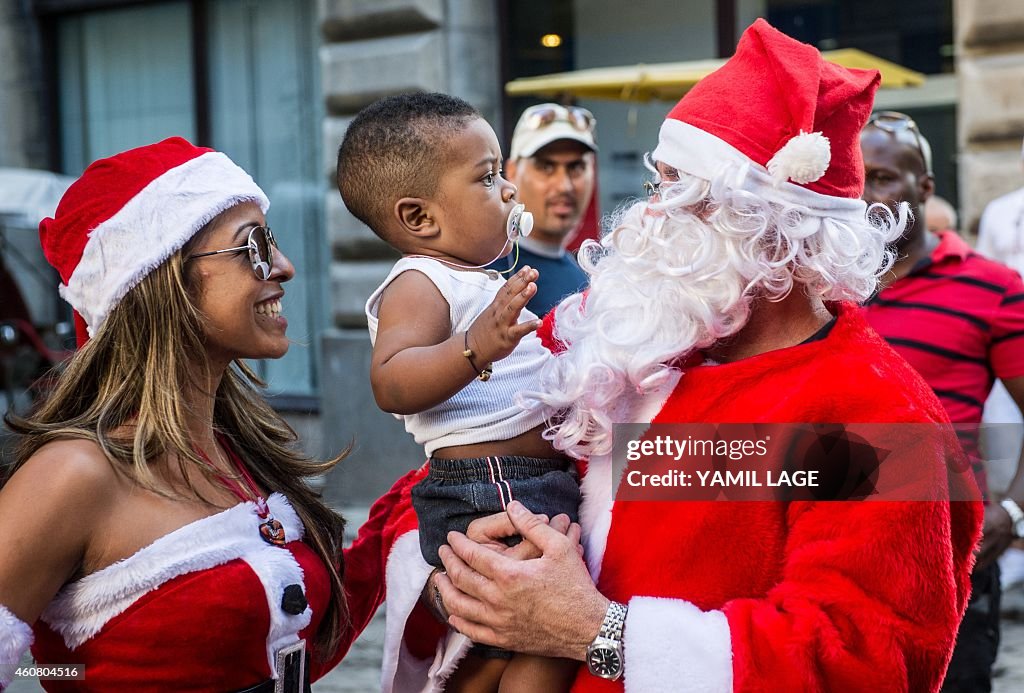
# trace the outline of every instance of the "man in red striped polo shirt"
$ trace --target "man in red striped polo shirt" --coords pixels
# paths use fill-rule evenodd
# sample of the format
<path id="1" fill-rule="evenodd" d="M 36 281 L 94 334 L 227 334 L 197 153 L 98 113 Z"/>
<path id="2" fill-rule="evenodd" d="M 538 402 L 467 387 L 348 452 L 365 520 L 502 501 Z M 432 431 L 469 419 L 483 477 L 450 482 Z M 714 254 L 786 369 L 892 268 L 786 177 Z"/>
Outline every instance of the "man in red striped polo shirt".
<path id="1" fill-rule="evenodd" d="M 1024 534 L 1024 464 L 1019 464 L 1004 501 L 997 505 L 988 497 L 985 472 L 978 445 L 978 431 L 984 403 L 996 377 L 1001 379 L 1019 407 L 1024 408 L 1024 284 L 1017 273 L 976 253 L 952 230 L 931 234 L 925 225 L 924 204 L 934 191 L 930 147 L 912 119 L 902 113 L 886 112 L 874 115 L 860 136 L 865 168 L 865 201 L 895 207 L 899 201 L 907 201 L 913 214 L 902 237 L 892 247 L 898 257 L 890 273 L 882 279 L 880 291 L 864 305 L 869 323 L 919 372 L 936 393 L 959 432 L 965 450 L 974 464 L 978 483 L 988 500 L 978 561 L 971 579 L 973 590 L 943 691 L 991 691 L 991 672 L 999 641 L 999 580 L 997 559 L 1014 538 Z"/>

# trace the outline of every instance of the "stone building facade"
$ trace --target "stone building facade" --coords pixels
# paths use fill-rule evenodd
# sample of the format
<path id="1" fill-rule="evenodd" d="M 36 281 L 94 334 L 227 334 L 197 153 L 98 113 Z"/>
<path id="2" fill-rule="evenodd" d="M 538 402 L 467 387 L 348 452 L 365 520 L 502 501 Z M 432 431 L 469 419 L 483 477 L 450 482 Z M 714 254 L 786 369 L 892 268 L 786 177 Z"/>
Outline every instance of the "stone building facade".
<path id="1" fill-rule="evenodd" d="M 44 85 L 40 35 L 36 24 L 25 10 L 23 3 L 12 0 L 3 0 L 0 4 L 0 64 L 3 68 L 0 72 L 0 167 L 33 168 L 46 169 L 50 161 L 46 127 L 47 121 L 44 106 Z"/>
<path id="2" fill-rule="evenodd" d="M 955 33 L 959 97 L 958 118 L 959 169 L 963 226 L 967 229 L 975 230 L 984 206 L 993 199 L 1024 185 L 1024 168 L 1022 164 L 1022 138 L 1024 134 L 1024 4 L 1018 0 L 955 0 Z"/>

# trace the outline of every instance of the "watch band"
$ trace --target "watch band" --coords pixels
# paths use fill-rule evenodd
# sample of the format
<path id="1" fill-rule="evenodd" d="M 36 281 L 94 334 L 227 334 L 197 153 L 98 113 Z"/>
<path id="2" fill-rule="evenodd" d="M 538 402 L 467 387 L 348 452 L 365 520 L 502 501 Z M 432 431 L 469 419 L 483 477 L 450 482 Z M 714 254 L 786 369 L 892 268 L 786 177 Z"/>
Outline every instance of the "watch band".
<path id="1" fill-rule="evenodd" d="M 609 606 L 599 632 L 598 637 L 602 637 L 616 642 L 621 644 L 627 609 L 626 605 L 621 603 L 612 601 Z"/>
<path id="2" fill-rule="evenodd" d="M 1024 512 L 1016 502 L 1011 498 L 1004 498 L 999 504 L 1010 516 L 1013 528 L 1013 533 L 1016 538 L 1024 538 Z"/>
<path id="3" fill-rule="evenodd" d="M 607 609 L 598 634 L 587 649 L 587 666 L 590 673 L 595 676 L 612 681 L 618 680 L 623 675 L 624 665 L 622 655 L 622 640 L 627 608 L 625 604 L 611 601 Z"/>

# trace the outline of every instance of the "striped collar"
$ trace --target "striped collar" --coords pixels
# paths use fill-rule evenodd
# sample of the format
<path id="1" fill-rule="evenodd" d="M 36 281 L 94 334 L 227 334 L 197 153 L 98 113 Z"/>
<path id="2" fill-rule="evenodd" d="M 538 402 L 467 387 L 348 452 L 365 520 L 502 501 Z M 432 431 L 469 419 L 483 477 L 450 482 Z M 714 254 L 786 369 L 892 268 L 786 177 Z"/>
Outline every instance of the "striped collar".
<path id="1" fill-rule="evenodd" d="M 957 258 L 962 261 L 967 259 L 974 251 L 955 231 L 948 230 L 937 233 L 940 239 L 939 244 L 935 247 L 931 254 L 931 259 L 932 263 L 938 263 L 946 259 L 953 258 Z"/>

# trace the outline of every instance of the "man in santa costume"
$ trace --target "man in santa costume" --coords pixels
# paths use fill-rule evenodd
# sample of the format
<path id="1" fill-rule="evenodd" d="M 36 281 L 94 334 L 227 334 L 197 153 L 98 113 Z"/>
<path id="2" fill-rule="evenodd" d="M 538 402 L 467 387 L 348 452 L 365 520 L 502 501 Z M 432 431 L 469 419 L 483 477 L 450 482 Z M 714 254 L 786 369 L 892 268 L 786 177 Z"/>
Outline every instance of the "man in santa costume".
<path id="1" fill-rule="evenodd" d="M 388 621 L 383 690 L 441 689 L 470 640 L 524 652 L 577 659 L 581 664 L 573 690 L 681 691 L 776 690 L 938 690 L 969 592 L 969 573 L 982 515 L 978 500 L 884 501 L 628 502 L 614 496 L 621 470 L 612 466 L 613 424 L 627 422 L 738 424 L 873 424 L 942 426 L 948 421 L 934 393 L 860 318 L 853 303 L 867 298 L 892 260 L 884 248 L 906 225 L 905 206 L 896 214 L 862 203 L 863 173 L 858 137 L 871 109 L 879 73 L 842 69 L 759 20 L 745 32 L 732 59 L 687 94 L 668 115 L 650 160 L 656 175 L 653 197 L 624 211 L 604 240 L 580 254 L 592 285 L 587 295 L 567 298 L 546 321 L 540 333 L 557 355 L 545 369 L 543 391 L 530 395 L 552 412 L 554 445 L 584 461 L 582 524 L 585 562 L 571 539 L 513 501 L 507 514 L 479 520 L 466 536 L 453 532 L 441 553 L 447 572 L 431 575 L 418 553 L 413 520 L 401 498 L 423 472 L 415 472 L 395 486 L 381 550 L 387 557 Z M 962 468 L 947 469 L 942 447 L 894 451 L 911 457 L 937 497 L 970 478 Z M 488 538 L 519 532 L 543 554 L 521 561 L 488 547 Z M 418 604 L 432 600 L 454 629 L 444 634 Z"/>

